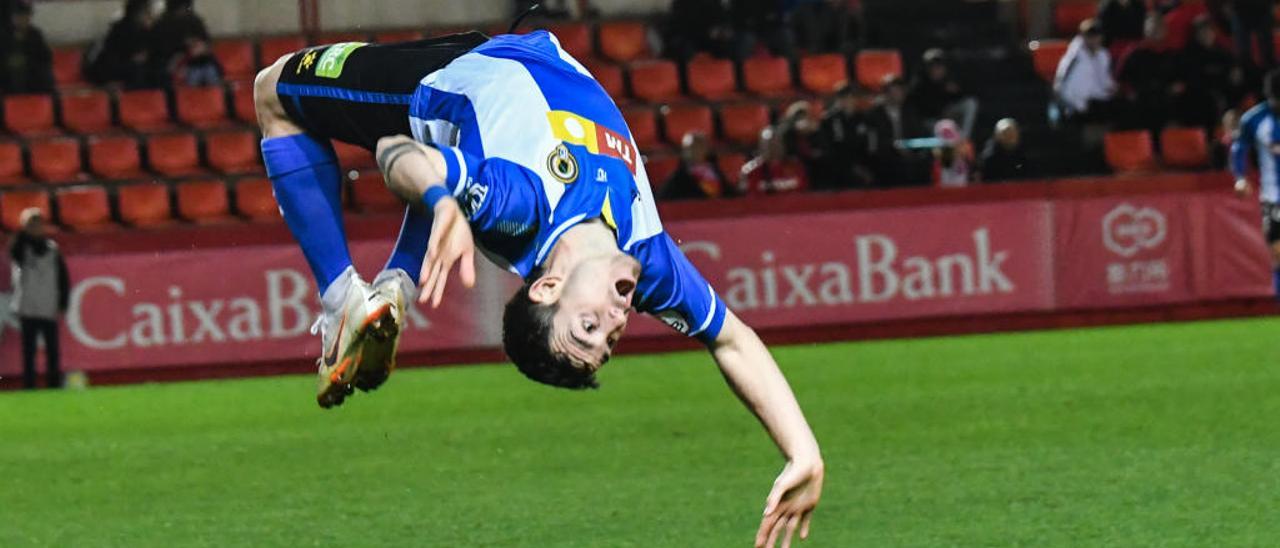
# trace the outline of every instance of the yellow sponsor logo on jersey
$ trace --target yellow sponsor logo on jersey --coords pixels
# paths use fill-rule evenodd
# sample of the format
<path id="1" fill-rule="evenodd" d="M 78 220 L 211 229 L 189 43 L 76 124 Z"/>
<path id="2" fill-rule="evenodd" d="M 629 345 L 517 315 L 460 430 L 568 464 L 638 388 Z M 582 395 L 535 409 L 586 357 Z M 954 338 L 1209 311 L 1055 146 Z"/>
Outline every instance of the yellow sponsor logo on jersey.
<path id="1" fill-rule="evenodd" d="M 637 154 L 629 139 L 587 118 L 568 111 L 549 111 L 547 115 L 554 137 L 567 143 L 585 147 L 591 153 L 620 159 L 626 164 L 633 175 L 636 173 Z"/>

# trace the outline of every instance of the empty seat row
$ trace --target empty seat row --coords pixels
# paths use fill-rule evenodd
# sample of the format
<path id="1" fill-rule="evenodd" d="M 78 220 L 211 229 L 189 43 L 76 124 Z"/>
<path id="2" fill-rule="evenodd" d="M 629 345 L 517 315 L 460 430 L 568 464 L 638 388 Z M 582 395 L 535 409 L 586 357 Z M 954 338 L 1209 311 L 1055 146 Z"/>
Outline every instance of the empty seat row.
<path id="1" fill-rule="evenodd" d="M 1132 174 L 1147 173 L 1157 170 L 1161 164 L 1166 167 L 1182 169 L 1201 169 L 1209 166 L 1210 158 L 1208 138 L 1204 130 L 1199 128 L 1169 127 L 1161 131 L 1159 157 L 1157 158 L 1155 144 L 1150 133 L 1144 130 L 1122 131 L 1108 132 L 1104 138 L 1104 153 L 1107 164 L 1118 174 Z"/>
<path id="2" fill-rule="evenodd" d="M 2 104 L 5 130 L 24 136 L 46 136 L 61 133 L 63 129 L 73 133 L 99 133 L 118 127 L 134 131 L 151 132 L 172 129 L 178 124 L 198 128 L 208 128 L 255 123 L 252 89 L 247 83 L 226 88 L 219 86 L 178 88 L 173 91 L 171 112 L 169 95 L 162 89 L 122 91 L 114 95 L 102 90 L 82 90 L 63 93 L 57 96 L 43 94 L 13 95 L 4 96 Z"/>
<path id="3" fill-rule="evenodd" d="M 690 132 L 700 132 L 711 138 L 718 137 L 727 143 L 743 146 L 755 146 L 761 130 L 770 124 L 771 118 L 769 106 L 761 102 L 736 102 L 720 105 L 714 112 L 710 106 L 699 104 L 678 104 L 664 106 L 658 109 L 634 106 L 623 109 L 623 115 L 640 150 L 646 152 L 653 148 L 662 148 L 665 144 L 678 146 L 684 134 Z M 716 122 L 717 112 L 719 121 L 718 130 Z"/>
<path id="4" fill-rule="evenodd" d="M 71 229 L 88 230 L 103 228 L 120 223 L 136 227 L 162 226 L 180 219 L 193 222 L 212 222 L 232 219 L 232 207 L 226 183 L 219 180 L 200 180 L 177 183 L 172 188 L 165 182 L 155 181 L 121 185 L 111 188 L 98 185 L 84 185 L 65 187 L 54 190 L 34 189 L 11 190 L 0 194 L 0 222 L 6 230 L 16 230 L 21 211 L 31 207 L 41 208 L 46 216 Z M 267 212 L 277 216 L 269 181 L 265 179 L 243 179 L 236 184 L 236 211 L 248 218 L 268 217 Z"/>
<path id="5" fill-rule="evenodd" d="M 13 141 L 0 141 L 0 184 L 21 184 L 31 179 L 48 183 L 69 183 L 86 180 L 91 176 L 106 179 L 125 179 L 143 176 L 147 170 L 163 176 L 192 176 L 210 171 L 225 174 L 241 174 L 261 171 L 257 133 L 247 130 L 211 131 L 202 135 L 191 133 L 167 133 L 150 135 L 140 140 L 127 134 L 93 136 L 83 140 L 67 137 L 56 137 L 26 142 L 26 161 L 24 166 L 23 145 Z M 371 162 L 366 151 L 352 146 L 356 151 L 347 156 L 359 159 L 360 166 Z"/>

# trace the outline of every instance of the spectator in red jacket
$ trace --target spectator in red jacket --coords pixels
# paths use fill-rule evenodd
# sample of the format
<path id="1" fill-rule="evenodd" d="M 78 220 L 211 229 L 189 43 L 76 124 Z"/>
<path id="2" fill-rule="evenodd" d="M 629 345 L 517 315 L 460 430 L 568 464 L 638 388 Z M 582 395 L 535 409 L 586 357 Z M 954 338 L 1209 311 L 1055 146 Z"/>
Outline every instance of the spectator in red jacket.
<path id="1" fill-rule="evenodd" d="M 756 196 L 801 191 L 809 189 L 809 180 L 803 163 L 797 158 L 787 155 L 783 143 L 775 134 L 774 127 L 762 129 L 759 145 L 759 155 L 747 163 L 743 168 L 741 185 L 744 195 Z"/>
<path id="2" fill-rule="evenodd" d="M 663 200 L 704 199 L 724 197 L 734 194 L 732 186 L 726 184 L 725 177 L 720 171 L 711 152 L 707 137 L 700 132 L 690 132 L 683 135 L 680 164 L 661 188 L 659 198 Z"/>

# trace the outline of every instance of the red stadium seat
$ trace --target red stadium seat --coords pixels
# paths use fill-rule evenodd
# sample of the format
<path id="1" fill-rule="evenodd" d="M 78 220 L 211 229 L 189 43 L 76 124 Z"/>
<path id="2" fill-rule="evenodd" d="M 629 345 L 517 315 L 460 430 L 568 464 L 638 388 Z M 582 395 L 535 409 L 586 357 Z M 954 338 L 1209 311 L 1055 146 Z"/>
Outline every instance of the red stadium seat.
<path id="1" fill-rule="evenodd" d="M 759 139 L 760 131 L 770 123 L 769 109 L 762 103 L 738 103 L 721 106 L 719 114 L 724 139 L 735 144 L 747 146 L 754 146 Z"/>
<path id="2" fill-rule="evenodd" d="M 172 133 L 149 136 L 146 141 L 147 158 L 152 171 L 165 176 L 189 176 L 204 173 L 200 165 L 197 142 L 195 135 L 190 133 Z"/>
<path id="3" fill-rule="evenodd" d="M 401 211 L 405 208 L 404 203 L 387 189 L 379 172 L 375 170 L 360 172 L 358 177 L 352 181 L 352 197 L 356 207 L 363 212 L 378 212 Z"/>
<path id="4" fill-rule="evenodd" d="M 622 113 L 627 125 L 638 148 L 642 151 L 646 151 L 651 148 L 663 146 L 659 135 L 655 113 L 653 109 L 648 107 L 634 107 L 623 109 Z"/>
<path id="5" fill-rule="evenodd" d="M 1057 68 L 1068 47 L 1068 42 L 1064 40 L 1057 40 L 1048 39 L 1029 42 L 1029 49 L 1032 55 L 1033 65 L 1036 73 L 1042 80 L 1052 83 L 1055 78 Z"/>
<path id="6" fill-rule="evenodd" d="M 655 193 L 661 190 L 673 173 L 678 169 L 679 163 L 679 156 L 672 154 L 655 154 L 647 157 L 644 162 L 645 169 L 650 182 L 651 187 Z"/>
<path id="7" fill-rule="evenodd" d="M 137 140 L 133 136 L 120 135 L 114 136 L 91 137 L 88 144 L 89 168 L 94 175 L 107 179 L 129 179 L 143 176 L 141 157 Z"/>
<path id="8" fill-rule="evenodd" d="M 831 54 L 809 55 L 800 59 L 799 68 L 801 85 L 804 89 L 814 93 L 823 94 L 831 94 L 837 86 L 848 81 L 847 61 L 842 54 L 832 53 Z"/>
<path id="9" fill-rule="evenodd" d="M 317 34 L 311 42 L 315 44 L 333 44 L 347 42 L 359 42 L 366 43 L 370 42 L 370 34 L 359 31 L 329 31 Z"/>
<path id="10" fill-rule="evenodd" d="M 725 178 L 725 182 L 728 186 L 736 188 L 740 178 L 742 168 L 748 160 L 747 155 L 734 151 L 723 151 L 718 153 L 717 164 L 722 174 Z"/>
<path id="11" fill-rule="evenodd" d="M 85 90 L 79 92 L 63 94 L 60 99 L 60 104 L 63 126 L 72 132 L 86 134 L 106 131 L 113 126 L 111 115 L 110 98 L 105 92 L 97 90 Z"/>
<path id="12" fill-rule="evenodd" d="M 619 66 L 605 62 L 586 60 L 584 65 L 601 86 L 610 96 L 616 100 L 626 97 L 625 87 L 623 79 L 622 70 Z"/>
<path id="13" fill-rule="evenodd" d="M 340 165 L 343 170 L 359 170 L 373 168 L 377 167 L 373 154 L 364 148 L 346 143 L 337 141 L 333 141 L 332 143 Z"/>
<path id="14" fill-rule="evenodd" d="M 175 94 L 178 120 L 184 124 L 199 128 L 207 128 L 226 125 L 229 123 L 224 89 L 220 86 L 210 86 L 206 87 L 178 87 Z"/>
<path id="15" fill-rule="evenodd" d="M 1164 164 L 1170 167 L 1188 169 L 1199 169 L 1208 167 L 1210 159 L 1207 137 L 1203 129 L 1193 128 L 1168 127 L 1161 132 L 1161 156 Z"/>
<path id="16" fill-rule="evenodd" d="M 41 210 L 45 219 L 52 219 L 49 193 L 45 190 L 32 190 L 10 191 L 0 195 L 0 221 L 5 229 L 12 231 L 20 229 L 20 217 L 22 212 L 28 208 L 35 207 Z"/>
<path id="17" fill-rule="evenodd" d="M 687 65 L 686 73 L 688 86 L 690 94 L 708 100 L 716 101 L 731 97 L 736 94 L 736 81 L 733 62 L 727 60 L 714 58 L 707 56 L 700 56 L 690 61 Z"/>
<path id="18" fill-rule="evenodd" d="M 747 91 L 761 96 L 779 96 L 793 93 L 790 65 L 785 57 L 758 56 L 746 60 L 743 64 L 743 72 L 744 86 Z"/>
<path id="19" fill-rule="evenodd" d="M 176 190 L 178 211 L 180 217 L 193 222 L 209 222 L 225 220 L 230 217 L 230 207 L 226 185 L 222 181 L 214 180 L 187 182 L 178 184 Z"/>
<path id="20" fill-rule="evenodd" d="M 205 135 L 205 147 L 208 164 L 214 171 L 225 174 L 243 174 L 261 172 L 259 161 L 260 151 L 257 137 L 254 132 L 247 130 L 230 130 L 209 133 Z"/>
<path id="21" fill-rule="evenodd" d="M 66 87 L 83 85 L 82 65 L 83 53 L 82 48 L 71 46 L 69 47 L 60 47 L 53 49 L 53 74 L 56 85 L 60 87 Z"/>
<path id="22" fill-rule="evenodd" d="M 231 88 L 234 118 L 238 121 L 252 125 L 257 125 L 256 112 L 253 95 L 253 87 L 249 82 L 232 84 Z"/>
<path id="23" fill-rule="evenodd" d="M 173 127 L 170 117 L 166 97 L 163 90 L 133 90 L 121 92 L 118 97 L 119 116 L 121 125 L 132 130 L 144 132 L 151 132 L 165 130 Z"/>
<path id="24" fill-rule="evenodd" d="M 675 63 L 667 60 L 651 60 L 633 63 L 629 68 L 630 87 L 633 97 L 647 102 L 660 103 L 676 99 L 681 96 L 678 69 Z"/>
<path id="25" fill-rule="evenodd" d="M 146 183 L 120 186 L 117 191 L 119 209 L 121 220 L 130 225 L 137 226 L 153 226 L 166 224 L 173 220 L 169 190 L 168 186 L 161 182 Z"/>
<path id="26" fill-rule="evenodd" d="M 903 72 L 903 67 L 901 55 L 897 50 L 863 50 L 856 55 L 855 62 L 855 70 L 858 84 L 865 88 L 875 91 L 880 90 L 886 76 L 893 75 L 901 76 Z"/>
<path id="27" fill-rule="evenodd" d="M 704 105 L 690 105 L 682 105 L 664 106 L 661 110 L 664 121 L 664 137 L 670 144 L 679 145 L 684 134 L 692 131 L 701 132 L 709 138 L 714 137 L 714 128 L 713 117 L 711 109 Z"/>
<path id="28" fill-rule="evenodd" d="M 618 62 L 625 63 L 650 56 L 650 51 L 645 23 L 638 21 L 613 21 L 599 24 L 599 53 L 607 59 Z"/>
<path id="29" fill-rule="evenodd" d="M 236 211 L 241 215 L 252 220 L 281 220 L 279 209 L 274 197 L 272 184 L 270 180 L 265 178 L 253 178 L 239 180 L 235 186 L 235 201 Z"/>
<path id="30" fill-rule="evenodd" d="M 573 22 L 566 22 L 548 26 L 547 30 L 555 36 L 563 49 L 576 59 L 584 59 L 594 54 L 594 49 L 592 43 L 591 28 L 587 23 Z"/>
<path id="31" fill-rule="evenodd" d="M 1053 10 L 1054 30 L 1059 37 L 1070 37 L 1077 33 L 1080 23 L 1087 19 L 1095 17 L 1098 11 L 1097 0 L 1057 0 L 1054 4 Z"/>
<path id="32" fill-rule="evenodd" d="M 11 132 L 26 136 L 39 136 L 57 134 L 54 121 L 54 102 L 52 96 L 43 94 L 30 94 L 28 95 L 9 95 L 4 97 L 3 103 L 5 127 Z"/>
<path id="33" fill-rule="evenodd" d="M 59 189 L 56 193 L 55 198 L 58 208 L 60 224 L 76 230 L 88 230 L 102 228 L 112 223 L 110 206 L 107 190 L 100 186 L 77 186 Z"/>
<path id="34" fill-rule="evenodd" d="M 259 46 L 260 53 L 258 67 L 264 67 L 270 65 L 283 56 L 294 52 L 306 47 L 306 40 L 301 36 L 276 36 L 278 37 L 267 38 L 260 41 Z"/>
<path id="35" fill-rule="evenodd" d="M 254 55 L 253 44 L 250 40 L 240 39 L 225 39 L 215 41 L 212 47 L 213 53 L 223 68 L 225 79 L 229 81 L 251 81 L 255 78 L 257 68 Z"/>
<path id="36" fill-rule="evenodd" d="M 1108 132 L 1104 137 L 1104 151 L 1107 164 L 1118 174 L 1127 174 L 1147 172 L 1155 169 L 1155 161 L 1152 138 L 1146 130 L 1134 130 L 1132 131 L 1118 131 Z"/>
<path id="37" fill-rule="evenodd" d="M 82 167 L 80 145 L 78 140 L 70 138 L 53 138 L 45 140 L 30 142 L 29 147 L 31 159 L 31 173 L 37 179 L 45 182 L 60 183 L 75 181 L 80 177 L 83 171 Z"/>
<path id="38" fill-rule="evenodd" d="M 19 184 L 27 182 L 23 162 L 22 149 L 19 143 L 11 141 L 0 141 L 0 185 L 6 185 Z"/>
<path id="39" fill-rule="evenodd" d="M 416 41 L 424 38 L 424 33 L 417 30 L 399 30 L 397 31 L 388 31 L 376 33 L 373 38 L 376 43 L 392 43 Z"/>

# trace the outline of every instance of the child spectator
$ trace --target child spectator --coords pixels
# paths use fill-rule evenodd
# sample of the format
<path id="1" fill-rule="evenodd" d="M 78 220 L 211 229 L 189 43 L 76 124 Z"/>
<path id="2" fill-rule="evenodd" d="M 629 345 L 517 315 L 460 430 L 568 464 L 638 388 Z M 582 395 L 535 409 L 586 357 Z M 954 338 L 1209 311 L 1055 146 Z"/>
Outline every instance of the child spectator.
<path id="1" fill-rule="evenodd" d="M 765 128 L 761 133 L 759 144 L 759 155 L 743 166 L 741 186 L 744 193 L 749 196 L 758 196 L 808 190 L 809 182 L 804 165 L 796 158 L 787 155 L 783 144 L 776 134 L 775 128 Z"/>
<path id="2" fill-rule="evenodd" d="M 1005 118 L 997 122 L 993 135 L 985 145 L 980 158 L 980 177 L 985 182 L 996 182 L 1026 179 L 1032 176 L 1028 167 L 1027 158 L 1020 137 L 1020 129 L 1015 119 Z"/>
<path id="3" fill-rule="evenodd" d="M 658 197 L 663 200 L 703 199 L 723 197 L 733 195 L 733 188 L 725 183 L 725 177 L 720 171 L 715 162 L 706 136 L 699 132 L 688 132 L 682 138 L 681 159 L 679 165 L 662 187 Z"/>
<path id="4" fill-rule="evenodd" d="M 150 0 L 126 0 L 122 16 L 112 23 L 106 36 L 92 47 L 88 53 L 85 74 L 88 80 L 97 84 L 123 87 L 130 89 L 156 86 L 158 82 L 152 81 L 148 69 L 148 63 L 153 17 Z"/>
<path id="5" fill-rule="evenodd" d="M 907 100 L 919 114 L 925 118 L 926 125 L 930 125 L 943 118 L 958 120 L 962 133 L 966 138 L 971 135 L 977 114 L 978 104 L 976 99 L 966 93 L 951 72 L 944 51 L 935 48 L 925 52 L 923 56 L 923 66 L 912 83 Z"/>
<path id="6" fill-rule="evenodd" d="M 951 188 L 968 186 L 971 180 L 971 168 L 973 161 L 973 154 L 972 147 L 962 135 L 957 124 L 953 120 L 943 119 L 936 123 L 934 129 L 934 136 L 939 141 L 939 145 L 933 149 L 934 162 L 932 180 L 935 187 Z"/>
<path id="7" fill-rule="evenodd" d="M 8 31 L 0 35 L 0 93 L 20 94 L 25 93 L 47 93 L 53 91 L 54 85 L 52 70 L 52 53 L 41 31 L 32 25 L 32 4 L 28 1 L 19 1 L 12 5 Z"/>

